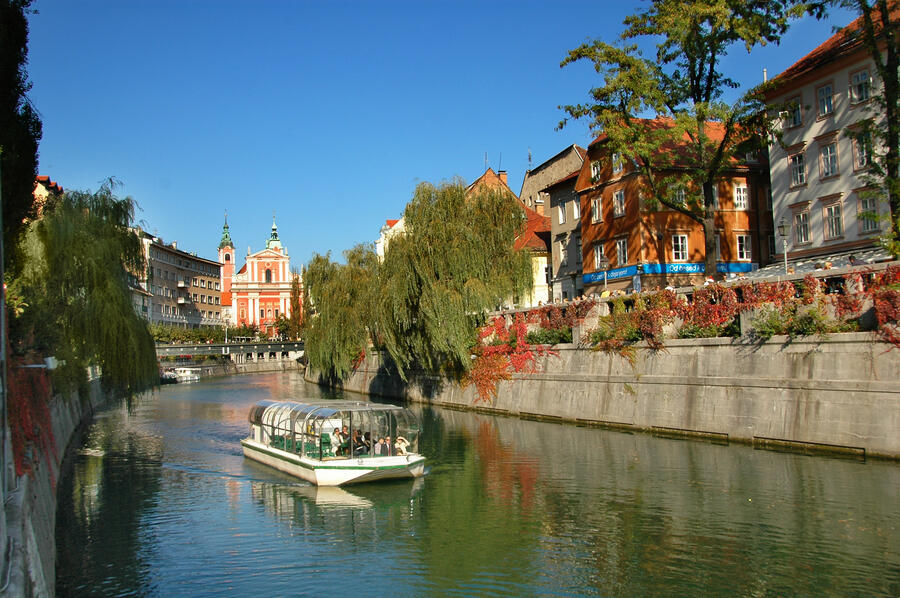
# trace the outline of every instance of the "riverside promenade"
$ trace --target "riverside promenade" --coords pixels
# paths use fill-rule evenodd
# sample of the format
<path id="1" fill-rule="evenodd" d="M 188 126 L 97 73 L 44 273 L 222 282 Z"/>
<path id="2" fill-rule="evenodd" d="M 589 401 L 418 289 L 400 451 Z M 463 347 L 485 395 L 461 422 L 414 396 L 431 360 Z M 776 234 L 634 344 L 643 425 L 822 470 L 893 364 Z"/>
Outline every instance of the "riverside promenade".
<path id="1" fill-rule="evenodd" d="M 634 365 L 621 356 L 568 345 L 555 346 L 556 355 L 539 356 L 537 371 L 499 384 L 497 396 L 488 402 L 480 401 L 473 387 L 463 389 L 453 380 L 412 372 L 408 384 L 386 366 L 378 354 L 369 355 L 351 376 L 337 385 L 345 390 L 454 408 L 593 426 L 751 444 L 758 447 L 817 452 L 839 452 L 861 457 L 900 458 L 900 350 L 870 333 L 843 333 L 825 337 L 774 337 L 765 343 L 726 338 L 669 340 L 663 350 L 653 352 L 639 342 Z M 317 372 L 307 371 L 307 380 L 320 382 Z"/>

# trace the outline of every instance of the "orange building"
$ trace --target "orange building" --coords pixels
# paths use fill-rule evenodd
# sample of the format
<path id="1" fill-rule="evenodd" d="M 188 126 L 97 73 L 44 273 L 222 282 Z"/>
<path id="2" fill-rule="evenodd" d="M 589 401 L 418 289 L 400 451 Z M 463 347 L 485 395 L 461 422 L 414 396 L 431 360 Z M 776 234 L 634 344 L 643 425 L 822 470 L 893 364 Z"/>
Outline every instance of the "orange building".
<path id="1" fill-rule="evenodd" d="M 654 210 L 641 198 L 646 179 L 631 159 L 611 153 L 602 134 L 591 143 L 575 187 L 580 200 L 584 292 L 589 293 L 600 292 L 606 288 L 639 291 L 657 287 L 701 284 L 705 278 L 705 246 L 702 225 L 687 216 L 661 205 Z M 717 273 L 727 275 L 752 271 L 770 259 L 770 244 L 760 240 L 772 231 L 771 205 L 766 164 L 758 160 L 734 162 L 724 173 L 714 190 L 717 194 L 718 208 L 715 216 L 717 247 Z"/>
<path id="2" fill-rule="evenodd" d="M 290 295 L 293 278 L 301 276 L 291 272 L 290 258 L 279 239 L 276 225 L 273 218 L 272 230 L 265 249 L 255 253 L 248 251 L 245 263 L 238 272 L 234 273 L 234 249 L 226 221 L 223 230 L 223 236 L 219 246 L 219 259 L 223 266 L 223 283 L 222 302 L 230 307 L 226 310 L 230 324 L 239 326 L 257 325 L 262 335 L 269 337 L 277 334 L 276 323 L 280 316 L 290 318 Z"/>

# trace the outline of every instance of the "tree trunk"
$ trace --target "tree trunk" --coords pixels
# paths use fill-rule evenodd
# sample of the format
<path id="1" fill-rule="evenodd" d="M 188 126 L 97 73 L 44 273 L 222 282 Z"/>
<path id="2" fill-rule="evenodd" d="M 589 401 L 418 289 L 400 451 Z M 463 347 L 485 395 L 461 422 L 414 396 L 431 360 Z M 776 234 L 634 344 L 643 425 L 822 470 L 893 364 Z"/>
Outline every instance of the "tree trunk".
<path id="1" fill-rule="evenodd" d="M 705 274 L 707 278 L 718 279 L 718 274 L 716 270 L 716 263 L 717 259 L 716 252 L 715 206 L 713 194 L 713 183 L 707 180 L 703 185 L 705 212 L 704 217 L 700 223 L 703 229 L 704 234 L 705 258 Z"/>

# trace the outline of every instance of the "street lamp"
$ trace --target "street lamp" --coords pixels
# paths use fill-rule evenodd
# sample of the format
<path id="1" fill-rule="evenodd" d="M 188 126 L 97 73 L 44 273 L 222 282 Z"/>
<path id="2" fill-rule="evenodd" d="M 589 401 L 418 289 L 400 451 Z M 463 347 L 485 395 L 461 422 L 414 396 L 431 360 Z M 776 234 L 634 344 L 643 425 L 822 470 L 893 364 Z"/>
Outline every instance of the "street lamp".
<path id="1" fill-rule="evenodd" d="M 784 265 L 785 277 L 788 273 L 787 258 L 787 246 L 788 226 L 785 221 L 784 217 L 782 217 L 778 226 L 777 227 L 777 231 L 782 240 L 783 251 L 784 255 Z"/>
<path id="2" fill-rule="evenodd" d="M 600 257 L 598 266 L 603 270 L 604 280 L 604 290 L 608 289 L 607 288 L 607 270 L 610 264 L 609 260 L 605 255 Z"/>

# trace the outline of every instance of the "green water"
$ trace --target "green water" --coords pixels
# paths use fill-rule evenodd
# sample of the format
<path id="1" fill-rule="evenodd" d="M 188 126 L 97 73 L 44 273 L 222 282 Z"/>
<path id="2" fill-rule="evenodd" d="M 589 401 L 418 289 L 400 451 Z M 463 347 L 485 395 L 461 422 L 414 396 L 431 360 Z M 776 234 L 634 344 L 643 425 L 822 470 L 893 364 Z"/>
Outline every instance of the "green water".
<path id="1" fill-rule="evenodd" d="M 424 596 L 428 595 L 567 596 L 900 596 L 900 467 L 892 463 L 804 456 L 459 412 L 416 408 L 424 424 L 420 448 L 431 470 L 424 479 L 321 490 L 242 457 L 239 440 L 247 434 L 246 412 L 258 399 L 321 399 L 324 393 L 292 373 L 218 378 L 163 388 L 132 406 L 99 413 L 68 475 L 60 484 L 57 524 L 57 592 L 59 596 Z"/>

